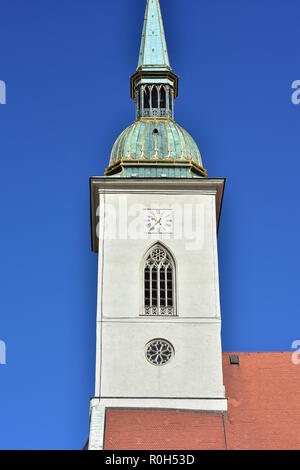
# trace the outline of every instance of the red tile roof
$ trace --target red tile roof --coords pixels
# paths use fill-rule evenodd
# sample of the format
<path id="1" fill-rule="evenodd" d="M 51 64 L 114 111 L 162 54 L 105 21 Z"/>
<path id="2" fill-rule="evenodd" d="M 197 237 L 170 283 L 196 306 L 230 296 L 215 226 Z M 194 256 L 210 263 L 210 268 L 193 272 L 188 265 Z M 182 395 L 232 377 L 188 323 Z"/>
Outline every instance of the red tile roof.
<path id="1" fill-rule="evenodd" d="M 238 353 L 240 365 L 230 365 L 228 353 L 223 353 L 224 380 L 229 406 L 228 415 L 177 411 L 129 410 L 107 410 L 105 441 L 105 449 L 131 450 L 135 449 L 152 450 L 178 450 L 227 449 L 231 450 L 246 449 L 300 449 L 300 365 L 294 365 L 291 360 L 291 353 Z"/>

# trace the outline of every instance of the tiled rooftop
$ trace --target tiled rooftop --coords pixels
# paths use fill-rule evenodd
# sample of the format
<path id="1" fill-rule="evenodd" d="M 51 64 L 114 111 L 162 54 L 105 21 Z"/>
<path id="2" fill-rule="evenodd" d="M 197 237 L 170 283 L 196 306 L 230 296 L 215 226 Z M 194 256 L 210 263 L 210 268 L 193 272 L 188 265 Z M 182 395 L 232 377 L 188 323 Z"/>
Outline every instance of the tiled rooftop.
<path id="1" fill-rule="evenodd" d="M 224 381 L 228 399 L 229 409 L 228 414 L 222 415 L 190 412 L 142 410 L 107 410 L 105 449 L 131 450 L 135 449 L 164 450 L 198 450 L 226 449 L 230 450 L 249 449 L 300 449 L 300 367 L 293 364 L 291 360 L 291 353 L 236 353 L 239 357 L 239 365 L 230 365 L 230 353 L 223 353 Z"/>

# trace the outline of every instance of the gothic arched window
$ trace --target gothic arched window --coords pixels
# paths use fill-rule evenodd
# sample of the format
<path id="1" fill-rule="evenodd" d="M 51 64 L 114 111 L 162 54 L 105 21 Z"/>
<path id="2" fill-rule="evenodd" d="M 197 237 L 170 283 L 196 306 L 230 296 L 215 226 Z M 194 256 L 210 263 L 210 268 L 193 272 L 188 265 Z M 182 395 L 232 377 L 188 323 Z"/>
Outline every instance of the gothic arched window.
<path id="1" fill-rule="evenodd" d="M 144 268 L 144 315 L 165 316 L 172 316 L 176 315 L 175 300 L 175 265 L 172 257 L 168 250 L 160 244 L 156 244 L 147 255 Z"/>
<path id="2" fill-rule="evenodd" d="M 165 109 L 166 107 L 166 94 L 165 87 L 163 86 L 161 86 L 160 91 L 160 107 L 161 109 Z"/>
<path id="3" fill-rule="evenodd" d="M 154 86 L 152 90 L 152 108 L 154 108 L 154 109 L 158 108 L 158 90 L 156 86 Z"/>
<path id="4" fill-rule="evenodd" d="M 148 86 L 145 86 L 144 93 L 144 108 L 146 109 L 150 108 L 150 90 Z"/>

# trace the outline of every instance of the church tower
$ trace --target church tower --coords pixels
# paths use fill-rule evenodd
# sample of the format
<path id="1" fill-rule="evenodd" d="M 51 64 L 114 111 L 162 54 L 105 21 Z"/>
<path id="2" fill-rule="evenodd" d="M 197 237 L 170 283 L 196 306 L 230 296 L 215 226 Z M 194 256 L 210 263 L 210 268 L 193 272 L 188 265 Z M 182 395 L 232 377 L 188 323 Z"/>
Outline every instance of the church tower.
<path id="1" fill-rule="evenodd" d="M 178 94 L 178 78 L 172 70 L 169 60 L 159 0 L 147 0 L 146 10 L 137 70 L 131 78 L 131 96 L 135 103 L 136 121 L 122 132 L 113 145 L 109 164 L 104 177 L 91 177 L 91 192 L 92 249 L 99 256 L 95 396 L 91 401 L 89 449 L 103 449 L 106 408 L 171 409 L 221 413 L 227 410 L 222 368 L 221 328 L 217 244 L 217 234 L 225 180 L 208 177 L 196 142 L 174 119 L 174 103 Z"/>

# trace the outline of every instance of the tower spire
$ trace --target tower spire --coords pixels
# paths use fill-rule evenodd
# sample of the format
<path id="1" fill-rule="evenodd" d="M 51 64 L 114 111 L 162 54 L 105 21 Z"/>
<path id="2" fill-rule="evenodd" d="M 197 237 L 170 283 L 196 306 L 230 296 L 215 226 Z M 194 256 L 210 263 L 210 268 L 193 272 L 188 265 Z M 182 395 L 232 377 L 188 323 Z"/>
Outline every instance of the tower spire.
<path id="1" fill-rule="evenodd" d="M 173 73 L 170 65 L 159 0 L 147 0 L 139 58 L 137 70 L 135 74 L 131 77 L 131 96 L 135 101 L 137 118 L 147 117 L 174 118 L 174 99 L 176 99 L 178 92 L 178 77 Z"/>
<path id="2" fill-rule="evenodd" d="M 172 70 L 169 59 L 159 0 L 146 0 L 146 8 L 137 70 L 131 78 L 131 97 L 135 100 L 136 114 L 136 121 L 124 131 L 115 142 L 112 151 L 109 166 L 106 171 L 106 175 L 120 177 L 158 177 L 191 178 L 206 177 L 207 173 L 203 167 L 201 155 L 197 145 L 193 138 L 175 122 L 174 108 L 175 100 L 178 95 L 178 77 Z"/>
<path id="3" fill-rule="evenodd" d="M 159 0 L 147 0 L 144 23 L 141 44 L 137 71 L 138 70 L 149 69 L 164 69 L 171 70 L 170 62 L 169 60 L 165 35 Z"/>

